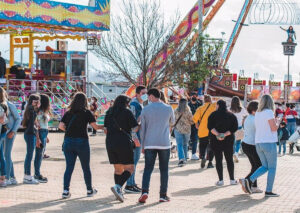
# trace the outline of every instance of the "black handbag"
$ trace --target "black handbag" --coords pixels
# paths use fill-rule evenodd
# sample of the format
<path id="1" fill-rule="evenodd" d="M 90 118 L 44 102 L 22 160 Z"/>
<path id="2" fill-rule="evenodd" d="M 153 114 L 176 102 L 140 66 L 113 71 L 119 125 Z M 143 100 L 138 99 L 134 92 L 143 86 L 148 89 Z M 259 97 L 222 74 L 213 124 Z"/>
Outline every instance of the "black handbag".
<path id="1" fill-rule="evenodd" d="M 128 138 L 130 142 L 133 149 L 137 148 L 136 147 L 135 142 L 133 140 L 131 135 L 129 134 L 123 129 L 119 126 L 115 118 L 113 117 L 114 122 L 116 126 L 120 132 L 124 133 L 124 136 L 125 134 Z"/>

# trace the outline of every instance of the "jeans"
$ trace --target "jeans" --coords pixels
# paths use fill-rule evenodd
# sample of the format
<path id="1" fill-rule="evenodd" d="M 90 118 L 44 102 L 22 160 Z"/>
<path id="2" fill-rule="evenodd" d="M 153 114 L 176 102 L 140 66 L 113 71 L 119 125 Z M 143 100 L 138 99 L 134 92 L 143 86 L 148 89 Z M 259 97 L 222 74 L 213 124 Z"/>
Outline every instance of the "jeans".
<path id="1" fill-rule="evenodd" d="M 36 146 L 36 135 L 30 134 L 24 134 L 24 138 L 27 146 L 27 150 L 24 165 L 24 171 L 25 175 L 31 175 L 31 162 L 33 157 L 33 153 Z"/>
<path id="2" fill-rule="evenodd" d="M 43 155 L 46 147 L 48 131 L 47 129 L 41 129 L 40 128 L 39 133 L 40 140 L 42 144 L 42 148 L 40 148 L 36 147 L 35 158 L 34 163 L 35 171 L 35 175 L 38 176 L 40 175 L 40 169 L 43 158 Z"/>
<path id="3" fill-rule="evenodd" d="M 188 149 L 188 143 L 190 139 L 190 134 L 182 134 L 175 129 L 174 132 L 176 140 L 177 146 L 178 156 L 179 160 L 185 160 L 186 162 L 188 155 L 187 157 Z"/>
<path id="4" fill-rule="evenodd" d="M 283 148 L 283 154 L 287 153 L 286 152 L 286 140 L 281 140 L 279 143 L 279 148 L 278 153 L 281 154 L 281 145 Z"/>
<path id="5" fill-rule="evenodd" d="M 5 176 L 6 174 L 6 169 L 5 171 L 6 166 L 5 157 L 4 159 L 3 144 L 4 140 L 6 136 L 6 133 L 4 133 L 0 135 L 0 174 L 1 172 L 0 176 Z"/>
<path id="6" fill-rule="evenodd" d="M 145 152 L 145 166 L 143 176 L 142 184 L 142 188 L 143 190 L 148 192 L 149 190 L 150 181 L 151 175 L 153 171 L 156 159 L 157 154 L 159 158 L 160 181 L 161 182 L 160 189 L 160 193 L 163 194 L 167 194 L 168 182 L 169 173 L 168 175 L 169 166 L 170 150 L 170 149 L 163 150 L 153 149 L 146 149 Z"/>
<path id="7" fill-rule="evenodd" d="M 272 192 L 274 182 L 275 178 L 277 162 L 277 150 L 276 143 L 257 143 L 256 145 L 256 149 L 262 164 L 262 166 L 258 168 L 250 178 L 251 182 L 253 182 L 259 177 L 268 172 L 267 183 L 266 192 Z"/>
<path id="8" fill-rule="evenodd" d="M 15 134 L 13 138 L 8 138 L 6 135 L 4 142 L 4 154 L 6 165 L 6 179 L 15 178 L 14 171 L 13 163 L 11 158 L 11 154 L 13 145 L 16 135 Z"/>
<path id="9" fill-rule="evenodd" d="M 190 138 L 192 145 L 192 154 L 196 154 L 197 150 L 198 142 L 198 131 L 195 126 L 196 125 L 192 125 L 191 128 L 191 134 Z"/>
<path id="10" fill-rule="evenodd" d="M 78 156 L 81 163 L 81 165 L 84 175 L 84 179 L 86 184 L 87 190 L 92 190 L 92 180 L 90 166 L 90 148 L 88 139 L 84 138 L 74 138 L 66 137 L 64 140 L 63 147 L 63 151 L 65 156 L 66 162 L 66 169 L 64 175 L 64 190 L 69 190 L 71 178 L 75 165 L 77 157 Z"/>
<path id="11" fill-rule="evenodd" d="M 136 147 L 134 150 L 134 171 L 131 176 L 127 181 L 127 186 L 132 186 L 136 185 L 135 180 L 135 175 L 136 167 L 139 161 L 141 153 L 141 147 Z"/>
<path id="12" fill-rule="evenodd" d="M 212 161 L 214 157 L 214 153 L 211 148 L 210 143 L 209 137 L 204 137 L 199 139 L 200 143 L 199 141 L 199 150 L 200 154 L 199 158 L 202 159 L 206 159 L 210 161 L 208 162 L 212 162 Z"/>
<path id="13" fill-rule="evenodd" d="M 296 122 L 287 122 L 287 128 L 289 131 L 291 136 L 296 130 L 297 128 Z"/>
<path id="14" fill-rule="evenodd" d="M 261 166 L 261 162 L 256 150 L 256 146 L 255 145 L 251 145 L 243 142 L 242 144 L 242 148 L 244 152 L 248 158 L 251 165 L 251 169 L 250 173 L 246 176 L 246 180 L 247 179 Z M 257 179 L 253 184 L 252 186 L 255 187 L 257 187 Z"/>

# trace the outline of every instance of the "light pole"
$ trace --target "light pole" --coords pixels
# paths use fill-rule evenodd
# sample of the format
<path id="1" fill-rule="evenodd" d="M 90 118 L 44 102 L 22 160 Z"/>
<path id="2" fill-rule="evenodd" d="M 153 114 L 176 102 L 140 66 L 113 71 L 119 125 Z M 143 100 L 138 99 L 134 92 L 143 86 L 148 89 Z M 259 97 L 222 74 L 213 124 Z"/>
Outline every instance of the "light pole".
<path id="1" fill-rule="evenodd" d="M 285 86 L 285 100 L 286 104 L 288 102 L 289 92 L 289 87 L 291 86 L 290 81 L 290 56 L 294 56 L 295 52 L 295 49 L 297 45 L 297 43 L 291 42 L 287 41 L 289 42 L 282 42 L 284 53 L 284 55 L 288 56 L 288 76 L 287 80 L 288 80 L 287 84 Z"/>

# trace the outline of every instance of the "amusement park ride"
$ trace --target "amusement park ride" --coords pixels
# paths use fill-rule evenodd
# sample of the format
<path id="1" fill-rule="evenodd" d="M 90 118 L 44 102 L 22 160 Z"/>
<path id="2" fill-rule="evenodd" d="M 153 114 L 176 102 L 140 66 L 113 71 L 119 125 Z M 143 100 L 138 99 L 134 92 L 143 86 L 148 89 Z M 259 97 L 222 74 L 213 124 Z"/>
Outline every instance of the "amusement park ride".
<path id="1" fill-rule="evenodd" d="M 221 56 L 219 66 L 215 69 L 216 75 L 211 77 L 207 85 L 207 92 L 213 95 L 220 96 L 226 96 L 231 97 L 235 95 L 241 97 L 241 98 L 256 99 L 264 93 L 266 89 L 266 80 L 252 80 L 251 78 L 243 77 L 239 77 L 235 74 L 230 73 L 226 66 L 234 49 L 237 40 L 248 16 L 249 24 L 264 24 L 281 25 L 300 24 L 299 8 L 297 4 L 292 2 L 289 0 L 244 0 L 244 3 L 229 40 L 224 52 Z M 199 10 L 198 9 L 200 4 L 196 3 L 174 32 L 163 50 L 157 54 L 157 56 L 153 61 L 148 71 L 147 80 L 148 81 L 153 78 L 153 74 L 163 68 L 166 63 L 174 52 L 176 45 L 186 43 L 186 47 L 194 44 L 199 36 L 198 30 L 196 28 L 198 25 Z M 203 10 L 204 20 L 202 24 L 202 32 L 207 27 L 223 5 L 226 0 L 203 0 Z M 275 100 L 279 101 L 283 100 L 281 93 L 281 82 L 269 82 L 269 86 L 268 90 Z M 134 96 L 134 92 L 135 86 L 132 85 L 126 93 L 130 96 Z M 285 89 L 291 90 L 292 82 L 285 82 Z M 294 97 L 289 97 L 290 101 L 296 101 L 300 98 L 299 94 Z M 292 91 L 286 95 L 299 93 L 299 89 L 296 88 L 297 92 L 293 93 Z M 292 42 L 285 42 L 289 45 L 296 45 Z M 139 78 L 141 84 L 143 84 L 142 75 Z M 251 87 L 253 87 L 251 94 L 248 94 Z"/>
<path id="2" fill-rule="evenodd" d="M 6 76 L 6 82 L 1 82 L 10 96 L 19 106 L 29 94 L 42 91 L 48 94 L 54 107 L 54 112 L 57 116 L 57 121 L 61 115 L 65 105 L 67 105 L 71 94 L 74 90 L 85 90 L 86 71 L 86 52 L 70 51 L 67 50 L 67 44 L 64 40 L 68 39 L 93 41 L 94 44 L 99 44 L 100 34 L 101 32 L 110 30 L 110 0 L 91 0 L 88 6 L 64 3 L 48 0 L 0 0 L 0 34 L 9 34 L 10 40 L 10 57 L 9 62 L 10 68 L 14 66 L 15 61 L 14 56 L 15 48 L 28 49 L 29 61 L 29 67 L 25 70 L 25 74 L 22 79 L 16 78 L 21 70 L 13 69 L 7 69 Z M 45 41 L 45 42 L 57 40 L 57 50 L 47 46 L 45 51 L 34 51 L 34 41 Z M 36 64 L 34 64 L 34 54 L 36 54 Z M 9 72 L 14 70 L 14 73 Z M 21 114 L 21 107 L 19 111 Z"/>

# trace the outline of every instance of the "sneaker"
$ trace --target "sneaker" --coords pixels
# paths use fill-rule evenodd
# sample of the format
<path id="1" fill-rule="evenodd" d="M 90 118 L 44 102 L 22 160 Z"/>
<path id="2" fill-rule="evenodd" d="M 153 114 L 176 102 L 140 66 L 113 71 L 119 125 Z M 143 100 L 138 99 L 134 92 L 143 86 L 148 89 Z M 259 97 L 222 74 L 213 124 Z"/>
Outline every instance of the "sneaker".
<path id="1" fill-rule="evenodd" d="M 115 196 L 117 200 L 121 201 L 119 202 L 124 202 L 124 198 L 120 187 L 114 186 L 110 188 L 112 189 L 111 190 Z"/>
<path id="2" fill-rule="evenodd" d="M 185 165 L 184 160 L 180 160 L 178 164 L 178 167 L 183 167 Z"/>
<path id="3" fill-rule="evenodd" d="M 92 197 L 96 194 L 97 194 L 98 191 L 97 190 L 93 188 L 92 190 L 88 190 L 87 193 L 87 197 Z"/>
<path id="4" fill-rule="evenodd" d="M 239 180 L 240 185 L 241 183 L 242 189 L 245 193 L 249 193 L 248 192 L 246 189 L 246 184 L 245 179 L 239 179 Z"/>
<path id="5" fill-rule="evenodd" d="M 201 168 L 204 168 L 206 163 L 206 159 L 205 158 L 201 160 Z"/>
<path id="6" fill-rule="evenodd" d="M 247 192 L 247 193 L 252 194 L 252 187 L 251 189 L 252 184 L 250 180 L 248 179 L 244 179 L 245 183 L 245 185 L 244 185 Z"/>
<path id="7" fill-rule="evenodd" d="M 148 198 L 148 193 L 143 193 L 139 199 L 138 202 L 141 203 L 145 203 Z"/>
<path id="8" fill-rule="evenodd" d="M 207 168 L 209 169 L 210 168 L 214 168 L 213 163 L 211 162 L 209 162 Z"/>
<path id="9" fill-rule="evenodd" d="M 252 193 L 263 193 L 263 190 L 260 189 L 256 187 L 252 187 Z"/>
<path id="10" fill-rule="evenodd" d="M 35 176 L 33 177 L 41 183 L 47 183 L 48 181 L 48 179 L 47 178 L 42 176 L 43 175 L 38 175 L 40 176 Z"/>
<path id="11" fill-rule="evenodd" d="M 7 186 L 10 185 L 12 185 L 11 181 L 9 180 L 11 179 L 6 179 L 5 181 Z"/>
<path id="12" fill-rule="evenodd" d="M 13 185 L 17 185 L 18 183 L 16 179 L 17 178 L 10 178 L 10 180 L 9 180 L 12 186 Z"/>
<path id="13" fill-rule="evenodd" d="M 216 182 L 216 186 L 223 186 L 224 185 L 224 181 L 222 180 L 223 181 L 218 181 Z"/>
<path id="14" fill-rule="evenodd" d="M 141 192 L 142 192 L 142 189 L 135 184 L 133 187 L 137 190 Z"/>
<path id="15" fill-rule="evenodd" d="M 39 181 L 34 178 L 34 177 L 26 175 L 23 180 L 23 183 L 26 184 L 39 184 Z"/>
<path id="16" fill-rule="evenodd" d="M 126 186 L 124 190 L 124 192 L 131 194 L 137 194 L 141 192 L 141 191 L 136 188 L 133 186 Z"/>
<path id="17" fill-rule="evenodd" d="M 67 190 L 64 190 L 62 194 L 62 198 L 65 199 L 67 199 L 71 197 L 71 193 Z"/>
<path id="18" fill-rule="evenodd" d="M 170 198 L 166 195 L 162 195 L 164 196 L 160 196 L 159 202 L 169 202 L 170 200 Z"/>
<path id="19" fill-rule="evenodd" d="M 238 163 L 239 161 L 238 157 L 238 153 L 234 153 L 233 158 L 235 163 Z"/>
<path id="20" fill-rule="evenodd" d="M 238 181 L 236 180 L 230 180 L 230 185 L 238 185 Z"/>
<path id="21" fill-rule="evenodd" d="M 51 157 L 49 156 L 45 154 L 44 153 L 43 159 L 47 159 Z"/>
<path id="22" fill-rule="evenodd" d="M 265 192 L 265 197 L 278 197 L 281 195 L 277 194 L 276 194 L 272 192 Z"/>
<path id="23" fill-rule="evenodd" d="M 197 154 L 193 154 L 191 158 L 191 160 L 199 160 L 199 156 L 198 158 Z"/>
<path id="24" fill-rule="evenodd" d="M 0 187 L 6 187 L 7 185 L 6 181 L 5 180 L 1 180 L 0 183 Z"/>

